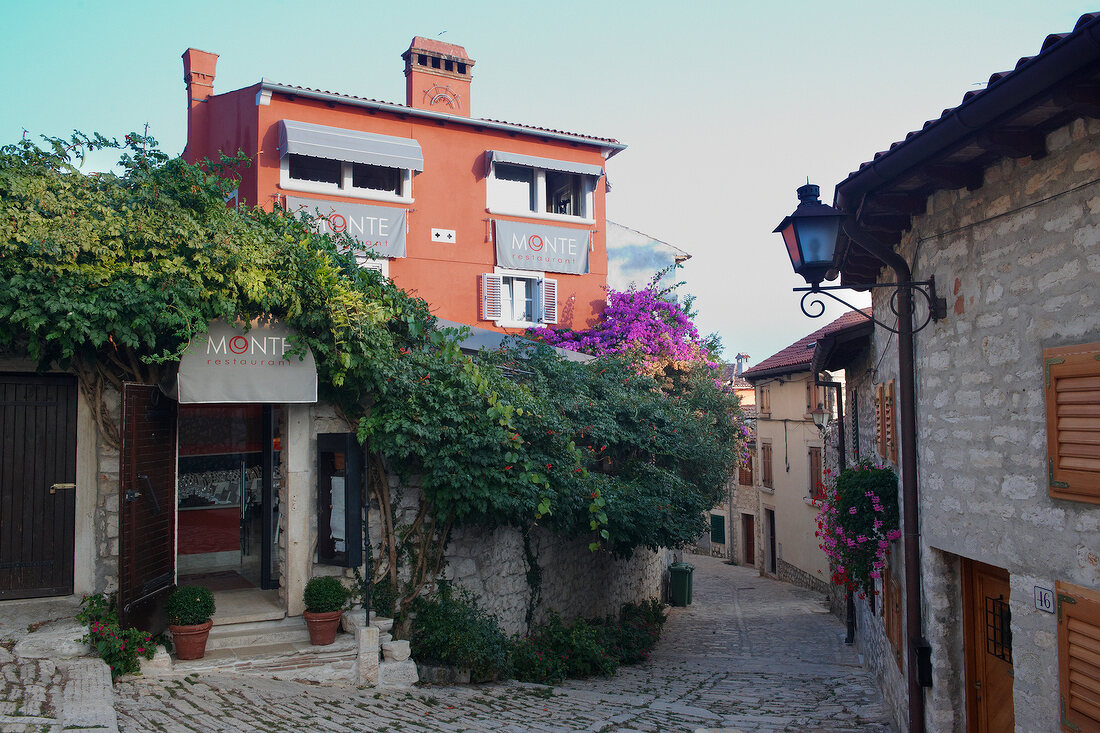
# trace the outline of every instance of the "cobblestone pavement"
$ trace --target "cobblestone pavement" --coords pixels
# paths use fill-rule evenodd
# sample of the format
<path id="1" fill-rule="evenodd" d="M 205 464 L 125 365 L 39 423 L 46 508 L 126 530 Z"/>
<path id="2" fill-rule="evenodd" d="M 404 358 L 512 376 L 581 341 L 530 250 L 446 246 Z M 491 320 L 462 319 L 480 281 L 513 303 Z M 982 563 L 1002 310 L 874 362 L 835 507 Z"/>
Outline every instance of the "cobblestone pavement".
<path id="1" fill-rule="evenodd" d="M 119 724 L 121 731 L 445 731 L 643 731 L 647 732 L 826 731 L 893 731 L 869 676 L 861 669 L 856 651 L 843 643 L 843 624 L 825 612 L 823 595 L 757 576 L 752 569 L 730 566 L 715 558 L 687 557 L 695 566 L 693 606 L 672 609 L 659 646 L 646 664 L 621 669 L 614 678 L 572 681 L 553 687 L 512 683 L 457 687 L 427 686 L 408 691 L 378 690 L 242 677 L 210 676 L 157 680 L 139 678 L 116 685 Z"/>
<path id="2" fill-rule="evenodd" d="M 53 661 L 42 659 L 29 659 L 15 658 L 10 648 L 14 643 L 0 644 L 0 730 L 4 733 L 21 733 L 25 731 L 59 731 L 61 727 L 56 714 L 57 702 L 56 697 L 60 688 L 60 674 Z"/>

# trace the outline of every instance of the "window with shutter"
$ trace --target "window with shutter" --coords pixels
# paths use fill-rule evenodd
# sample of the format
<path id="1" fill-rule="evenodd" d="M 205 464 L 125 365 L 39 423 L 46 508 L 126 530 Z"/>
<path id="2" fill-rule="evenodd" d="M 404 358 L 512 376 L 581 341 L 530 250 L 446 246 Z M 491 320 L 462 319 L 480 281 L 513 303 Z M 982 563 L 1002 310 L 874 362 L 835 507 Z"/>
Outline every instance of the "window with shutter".
<path id="1" fill-rule="evenodd" d="M 770 401 L 770 386 L 760 386 L 759 405 L 759 412 L 763 414 L 770 414 L 771 410 Z"/>
<path id="2" fill-rule="evenodd" d="M 884 405 L 883 419 L 885 430 L 885 437 L 886 449 L 889 460 L 896 464 L 898 461 L 895 412 L 895 383 L 893 379 L 886 385 Z"/>
<path id="3" fill-rule="evenodd" d="M 710 514 L 711 530 L 711 542 L 715 544 L 726 544 L 725 529 L 725 517 L 720 515 Z"/>
<path id="4" fill-rule="evenodd" d="M 557 281 L 554 279 L 543 279 L 541 288 L 542 300 L 542 323 L 551 324 L 557 324 L 558 318 Z"/>
<path id="5" fill-rule="evenodd" d="M 822 484 L 822 448 L 818 447 L 809 447 L 809 496 L 814 499 L 823 498 L 823 494 L 824 488 Z"/>
<path id="6" fill-rule="evenodd" d="M 773 488 L 772 453 L 772 445 L 769 443 L 761 443 L 761 463 L 762 485 L 768 488 Z"/>
<path id="7" fill-rule="evenodd" d="M 745 486 L 753 486 L 753 474 L 751 457 L 739 466 L 739 484 Z"/>
<path id="8" fill-rule="evenodd" d="M 502 289 L 502 276 L 490 273 L 482 274 L 481 298 L 482 302 L 482 319 L 494 321 L 502 319 L 501 293 Z"/>
<path id="9" fill-rule="evenodd" d="M 1047 435 L 1049 492 L 1052 497 L 1100 504 L 1100 342 L 1076 346 L 1045 349 L 1043 353 Z"/>
<path id="10" fill-rule="evenodd" d="M 876 448 L 878 455 L 885 458 L 887 454 L 886 445 L 886 438 L 884 420 L 884 384 L 877 384 L 875 387 L 875 428 Z"/>
<path id="11" fill-rule="evenodd" d="M 1076 731 L 1089 731 L 1100 730 L 1100 592 L 1057 581 L 1058 657 L 1061 725 L 1063 730 Z"/>
<path id="12" fill-rule="evenodd" d="M 882 603 L 882 612 L 885 633 L 892 646 L 892 650 L 897 664 L 900 670 L 903 663 L 902 650 L 902 609 L 900 587 L 893 575 L 888 567 L 883 570 L 882 581 L 883 596 Z"/>

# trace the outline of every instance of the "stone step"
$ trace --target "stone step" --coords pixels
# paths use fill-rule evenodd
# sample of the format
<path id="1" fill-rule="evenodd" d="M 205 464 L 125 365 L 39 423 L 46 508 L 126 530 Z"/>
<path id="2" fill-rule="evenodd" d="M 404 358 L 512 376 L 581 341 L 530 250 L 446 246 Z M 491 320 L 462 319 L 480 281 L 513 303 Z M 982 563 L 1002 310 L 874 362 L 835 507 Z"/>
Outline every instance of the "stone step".
<path id="1" fill-rule="evenodd" d="M 208 649 L 203 659 L 187 661 L 172 660 L 171 671 L 173 675 L 198 673 L 239 674 L 272 677 L 279 679 L 291 679 L 325 681 L 354 680 L 358 647 L 352 634 L 338 634 L 335 642 L 327 646 L 313 646 L 307 641 L 294 643 L 261 644 L 248 647 Z"/>
<path id="2" fill-rule="evenodd" d="M 211 630 L 207 645 L 207 650 L 226 649 L 235 649 L 280 644 L 309 643 L 309 633 L 303 617 L 298 616 L 269 621 L 261 621 L 215 626 Z"/>

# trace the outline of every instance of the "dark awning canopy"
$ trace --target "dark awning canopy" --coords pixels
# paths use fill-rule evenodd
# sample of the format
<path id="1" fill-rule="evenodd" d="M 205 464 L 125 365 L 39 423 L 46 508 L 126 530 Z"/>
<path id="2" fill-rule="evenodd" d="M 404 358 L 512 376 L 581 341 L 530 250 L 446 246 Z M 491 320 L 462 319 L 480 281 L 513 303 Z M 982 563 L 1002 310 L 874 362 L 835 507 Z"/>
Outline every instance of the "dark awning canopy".
<path id="1" fill-rule="evenodd" d="M 495 162 L 519 165 L 535 168 L 594 176 L 598 177 L 603 175 L 603 166 L 575 162 L 558 160 L 502 151 L 487 151 L 487 167 Z"/>
<path id="2" fill-rule="evenodd" d="M 196 335 L 181 358 L 173 396 L 182 404 L 269 403 L 313 403 L 317 401 L 317 372 L 313 355 L 307 348 L 303 354 L 293 354 L 298 337 L 287 327 L 271 319 L 252 321 L 250 330 L 246 332 L 243 325 L 215 321 L 210 324 L 208 333 Z"/>
<path id="3" fill-rule="evenodd" d="M 280 155 L 297 154 L 342 161 L 418 171 L 424 171 L 423 155 L 419 143 L 414 139 L 383 135 L 282 119 L 279 123 L 279 145 Z"/>

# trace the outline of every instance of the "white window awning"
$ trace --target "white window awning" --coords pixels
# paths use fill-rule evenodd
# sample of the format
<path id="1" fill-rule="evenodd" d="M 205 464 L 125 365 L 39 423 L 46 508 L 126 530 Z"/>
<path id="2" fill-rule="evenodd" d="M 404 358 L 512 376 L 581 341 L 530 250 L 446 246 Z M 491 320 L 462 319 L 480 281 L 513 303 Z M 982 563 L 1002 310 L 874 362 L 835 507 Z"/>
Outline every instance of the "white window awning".
<path id="1" fill-rule="evenodd" d="M 495 163 L 504 163 L 524 166 L 541 169 L 595 176 L 600 177 L 604 172 L 602 166 L 569 161 L 565 161 L 502 151 L 487 151 L 487 167 Z"/>
<path id="2" fill-rule="evenodd" d="M 392 168 L 412 170 L 419 172 L 424 170 L 422 150 L 417 140 L 332 127 L 290 120 L 279 120 L 279 146 L 280 156 L 294 154 Z"/>

